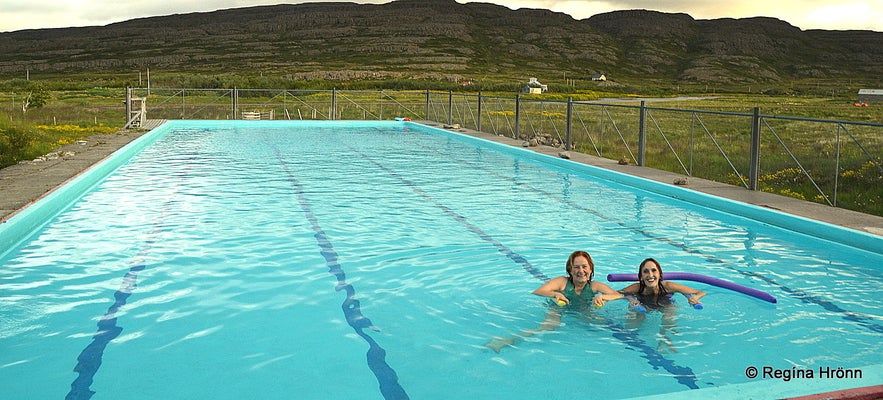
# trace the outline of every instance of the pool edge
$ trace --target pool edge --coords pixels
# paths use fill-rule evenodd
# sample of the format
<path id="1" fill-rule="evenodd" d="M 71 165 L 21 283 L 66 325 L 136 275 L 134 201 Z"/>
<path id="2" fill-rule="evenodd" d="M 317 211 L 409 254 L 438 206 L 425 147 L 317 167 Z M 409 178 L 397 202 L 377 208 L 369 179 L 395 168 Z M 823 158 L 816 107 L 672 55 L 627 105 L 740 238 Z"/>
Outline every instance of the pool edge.
<path id="1" fill-rule="evenodd" d="M 616 161 L 571 151 L 567 160 L 558 156 L 562 149 L 546 146 L 525 147 L 518 140 L 467 129 L 450 129 L 432 122 L 417 121 L 412 124 L 463 136 L 472 139 L 505 146 L 528 155 L 535 159 L 566 167 L 584 169 L 598 177 L 692 203 L 706 206 L 766 224 L 875 253 L 883 253 L 883 217 L 829 206 L 765 192 L 755 191 L 721 183 L 635 165 L 619 165 Z M 674 185 L 673 181 L 684 178 L 690 182 L 687 186 Z M 811 224 L 820 229 L 807 229 L 806 224 Z"/>
<path id="2" fill-rule="evenodd" d="M 169 124 L 163 123 L 133 139 L 81 170 L 71 173 L 69 177 L 51 188 L 40 196 L 0 219 L 0 249 L 4 249 L 0 254 L 0 258 L 20 243 L 35 234 L 56 215 L 69 207 L 91 187 L 99 183 L 117 168 L 129 160 L 133 155 L 157 140 Z"/>
<path id="3" fill-rule="evenodd" d="M 397 121 L 361 121 L 374 124 L 382 122 L 407 126 L 418 126 L 456 134 L 506 146 L 536 156 L 542 156 L 543 160 L 570 166 L 581 165 L 591 169 L 595 172 L 603 171 L 601 177 L 632 186 L 639 181 L 653 186 L 652 190 L 666 196 L 704 205 L 710 200 L 714 203 L 712 207 L 722 207 L 723 211 L 753 219 L 771 225 L 793 230 L 807 235 L 837 242 L 876 253 L 883 253 L 883 217 L 805 201 L 759 191 L 750 191 L 744 188 L 635 165 L 619 165 L 616 161 L 571 151 L 569 159 L 558 157 L 562 149 L 547 146 L 523 147 L 522 142 L 515 139 L 462 128 L 455 129 L 430 121 L 401 122 Z M 285 123 L 296 122 L 309 123 L 318 121 L 241 121 L 157 120 L 152 129 L 84 169 L 69 174 L 67 179 L 62 178 L 52 184 L 44 193 L 0 218 L 0 232 L 18 214 L 25 213 L 43 199 L 52 195 L 71 182 L 140 139 L 164 127 L 205 122 L 253 126 L 257 123 Z M 810 232 L 793 226 L 811 222 L 822 228 Z M 681 178 L 690 178 L 687 186 L 675 186 L 672 181 Z M 731 207 L 749 211 L 750 215 L 734 212 Z M 323 122 L 352 123 L 348 121 L 322 121 Z"/>
<path id="4" fill-rule="evenodd" d="M 878 396 L 873 398 L 883 397 L 883 364 L 878 364 L 858 368 L 864 374 L 860 380 L 852 379 L 793 379 L 788 381 L 758 378 L 754 381 L 738 384 L 692 390 L 629 398 L 628 400 L 670 400 L 673 394 L 682 394 L 686 393 L 707 400 L 752 399 L 756 400 L 777 399 L 799 400 L 822 399 L 843 399 L 868 398 L 856 396 Z"/>

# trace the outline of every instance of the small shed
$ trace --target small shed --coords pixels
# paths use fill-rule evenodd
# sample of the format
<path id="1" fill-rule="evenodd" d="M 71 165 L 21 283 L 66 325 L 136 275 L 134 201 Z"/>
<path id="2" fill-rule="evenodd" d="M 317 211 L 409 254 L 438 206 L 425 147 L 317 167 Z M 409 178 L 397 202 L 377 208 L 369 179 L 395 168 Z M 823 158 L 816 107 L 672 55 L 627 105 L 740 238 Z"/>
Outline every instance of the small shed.
<path id="1" fill-rule="evenodd" d="M 251 111 L 241 111 L 241 119 L 246 120 L 274 120 L 274 110 L 270 110 L 260 111 L 261 110 Z"/>
<path id="2" fill-rule="evenodd" d="M 600 73 L 598 74 L 596 74 L 592 75 L 591 80 L 594 81 L 606 81 L 607 79 L 605 75 Z"/>
<path id="3" fill-rule="evenodd" d="M 858 102 L 862 103 L 883 102 L 883 89 L 860 89 L 858 93 Z"/>
<path id="4" fill-rule="evenodd" d="M 536 78 L 529 78 L 529 82 L 525 88 L 523 88 L 523 92 L 533 94 L 540 94 L 545 92 L 548 90 L 548 86 L 540 83 Z"/>

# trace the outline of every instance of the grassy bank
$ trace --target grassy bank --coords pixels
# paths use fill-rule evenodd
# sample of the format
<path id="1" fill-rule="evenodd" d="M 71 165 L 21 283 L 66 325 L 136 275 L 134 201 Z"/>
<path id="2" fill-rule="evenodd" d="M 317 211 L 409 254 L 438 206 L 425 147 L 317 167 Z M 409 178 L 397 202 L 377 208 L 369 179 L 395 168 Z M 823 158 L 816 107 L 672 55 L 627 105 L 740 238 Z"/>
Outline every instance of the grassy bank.
<path id="1" fill-rule="evenodd" d="M 81 125 L 63 124 L 46 125 L 29 123 L 24 119 L 10 119 L 8 115 L 0 114 L 0 168 L 12 165 L 24 160 L 32 160 L 54 151 L 62 146 L 73 143 L 92 135 L 116 132 L 120 128 L 112 126 L 88 124 Z"/>

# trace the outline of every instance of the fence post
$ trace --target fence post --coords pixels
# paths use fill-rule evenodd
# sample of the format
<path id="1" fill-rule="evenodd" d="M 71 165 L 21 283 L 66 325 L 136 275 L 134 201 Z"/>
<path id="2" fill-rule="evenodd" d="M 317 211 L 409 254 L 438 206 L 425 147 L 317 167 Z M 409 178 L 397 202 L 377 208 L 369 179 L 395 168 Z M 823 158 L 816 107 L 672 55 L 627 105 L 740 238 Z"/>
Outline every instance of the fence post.
<path id="1" fill-rule="evenodd" d="M 646 111 L 645 101 L 642 100 L 640 104 L 639 120 L 638 143 L 638 160 L 636 161 L 638 166 L 645 166 L 646 138 Z"/>
<path id="2" fill-rule="evenodd" d="M 449 89 L 448 115 L 447 124 L 452 126 L 453 122 L 453 91 Z"/>
<path id="3" fill-rule="evenodd" d="M 128 122 L 132 117 L 131 109 L 132 95 L 132 88 L 127 86 L 126 91 L 125 109 L 126 117 L 125 115 L 126 124 L 127 124 L 126 128 L 128 128 Z"/>
<path id="4" fill-rule="evenodd" d="M 572 138 L 571 134 L 572 124 L 572 117 L 573 101 L 571 96 L 568 99 L 566 115 L 566 137 L 565 150 L 572 150 Z"/>
<path id="5" fill-rule="evenodd" d="M 482 95 L 480 91 L 479 90 L 478 97 L 478 110 L 477 127 L 477 131 L 481 132 L 481 128 L 482 108 Z"/>
<path id="6" fill-rule="evenodd" d="M 181 112 L 181 119 L 183 120 L 187 118 L 185 118 L 186 112 L 185 106 L 186 104 L 186 97 L 185 92 L 186 94 L 186 89 L 182 89 L 181 92 L 182 96 L 182 100 L 181 107 L 182 105 Z"/>
<path id="7" fill-rule="evenodd" d="M 754 191 L 758 190 L 759 171 L 760 151 L 760 124 L 759 107 L 755 107 L 753 112 L 751 132 L 750 153 L 749 189 L 750 190 Z"/>
<path id="8" fill-rule="evenodd" d="M 514 134 L 513 138 L 518 139 L 520 135 L 520 96 L 517 92 L 515 102 L 515 121 Z"/>
<path id="9" fill-rule="evenodd" d="M 431 90 L 427 89 L 425 95 L 426 99 L 425 104 L 425 119 L 430 122 L 430 91 Z"/>
<path id="10" fill-rule="evenodd" d="M 841 152 L 841 137 L 842 123 L 838 123 L 836 137 L 836 143 L 835 156 L 836 160 L 835 164 L 834 179 L 833 197 L 832 206 L 837 207 L 837 201 L 839 184 Z"/>
<path id="11" fill-rule="evenodd" d="M 606 110 L 606 106 L 602 104 L 600 107 L 599 124 L 599 128 L 598 153 L 600 157 L 603 157 L 604 145 L 604 126 L 605 128 L 604 119 L 604 115 Z"/>
<path id="12" fill-rule="evenodd" d="M 238 108 L 238 90 L 235 86 L 231 93 L 231 113 L 232 111 L 231 119 L 239 119 L 237 118 Z"/>
<path id="13" fill-rule="evenodd" d="M 331 120 L 335 120 L 336 118 L 336 88 L 333 88 L 332 91 L 331 108 L 331 112 L 329 118 Z"/>

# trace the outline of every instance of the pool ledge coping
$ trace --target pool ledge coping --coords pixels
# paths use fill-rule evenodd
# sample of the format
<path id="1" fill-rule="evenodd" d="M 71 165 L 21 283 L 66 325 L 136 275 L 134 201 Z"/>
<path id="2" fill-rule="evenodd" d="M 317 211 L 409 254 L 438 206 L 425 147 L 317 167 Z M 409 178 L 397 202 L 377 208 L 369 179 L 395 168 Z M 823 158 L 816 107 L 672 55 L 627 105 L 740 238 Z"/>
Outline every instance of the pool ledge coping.
<path id="1" fill-rule="evenodd" d="M 825 205 L 765 192 L 748 190 L 742 187 L 725 184 L 708 180 L 631 164 L 621 165 L 616 161 L 569 150 L 569 161 L 658 182 L 673 188 L 686 189 L 795 216 L 846 228 L 879 238 L 883 237 L 883 217 Z M 4 193 L 0 201 L 0 223 L 6 222 L 10 218 L 64 185 L 68 182 L 151 130 L 136 129 L 132 130 L 121 130 L 113 134 L 93 135 L 76 143 L 63 146 L 56 151 L 60 156 L 47 160 L 26 162 L 0 169 L 0 192 Z M 415 121 L 421 125 L 446 130 L 557 158 L 564 149 L 547 146 L 523 147 L 523 141 L 464 128 L 451 129 L 442 124 L 429 121 Z M 152 120 L 151 128 L 162 126 L 165 121 Z M 674 182 L 684 180 L 688 184 L 675 186 Z"/>
<path id="2" fill-rule="evenodd" d="M 825 205 L 761 191 L 752 191 L 741 187 L 632 164 L 622 165 L 617 161 L 568 150 L 568 160 L 577 163 L 613 172 L 657 182 L 671 188 L 666 195 L 683 189 L 742 204 L 746 204 L 788 215 L 852 230 L 869 237 L 874 241 L 883 238 L 883 217 Z M 463 128 L 452 129 L 443 124 L 425 121 L 417 121 L 422 125 L 450 131 L 502 144 L 527 150 L 550 157 L 561 158 L 562 148 L 541 145 L 529 147 L 524 147 L 524 141 Z M 774 221 L 770 221 L 760 218 L 761 221 L 777 225 Z M 676 181 L 688 183 L 685 185 L 675 185 Z M 764 216 L 769 218 L 774 212 Z"/>
<path id="3" fill-rule="evenodd" d="M 862 379 L 839 379 L 833 378 L 825 379 L 818 377 L 807 379 L 794 379 L 786 380 L 758 377 L 755 381 L 738 384 L 731 384 L 719 387 L 702 388 L 686 392 L 684 391 L 632 398 L 627 400 L 670 400 L 674 394 L 678 396 L 688 393 L 692 396 L 706 400 L 755 399 L 783 399 L 798 400 L 821 399 L 877 399 L 883 397 L 883 363 L 857 368 L 862 371 Z"/>
<path id="4" fill-rule="evenodd" d="M 569 150 L 567 160 L 560 157 L 563 149 L 549 146 L 524 147 L 521 140 L 463 128 L 452 128 L 444 124 L 428 121 L 405 122 L 453 132 L 529 151 L 563 161 L 568 161 L 659 183 L 669 193 L 688 194 L 694 192 L 739 203 L 747 204 L 779 213 L 763 213 L 763 209 L 754 212 L 763 214 L 754 218 L 777 226 L 776 221 L 767 220 L 782 214 L 819 222 L 855 231 L 871 242 L 879 242 L 883 235 L 883 217 L 848 210 L 765 192 L 748 190 L 744 188 L 703 179 L 631 164 L 621 165 L 616 161 Z M 157 127 L 169 125 L 162 120 L 151 120 L 150 129 L 121 130 L 112 134 L 94 135 L 72 144 L 61 147 L 55 152 L 61 156 L 49 160 L 26 162 L 0 169 L 0 219 L 0 226 L 41 199 L 49 195 L 118 152 L 129 144 Z M 686 180 L 687 185 L 675 185 L 674 181 Z M 245 121 L 250 122 L 273 122 L 269 121 Z"/>

